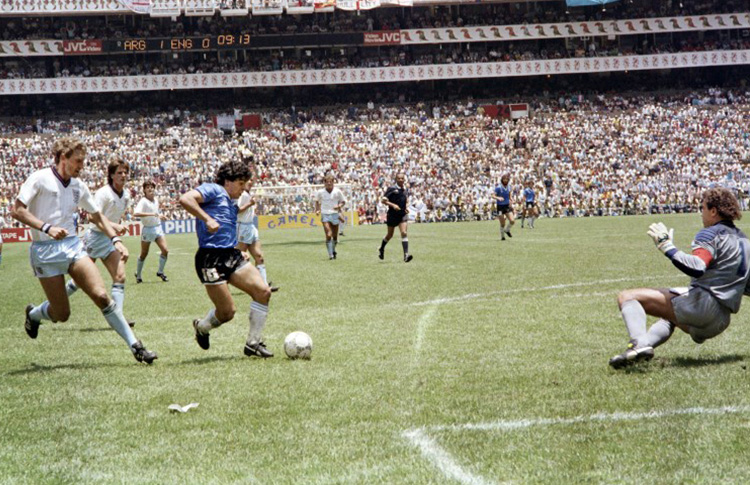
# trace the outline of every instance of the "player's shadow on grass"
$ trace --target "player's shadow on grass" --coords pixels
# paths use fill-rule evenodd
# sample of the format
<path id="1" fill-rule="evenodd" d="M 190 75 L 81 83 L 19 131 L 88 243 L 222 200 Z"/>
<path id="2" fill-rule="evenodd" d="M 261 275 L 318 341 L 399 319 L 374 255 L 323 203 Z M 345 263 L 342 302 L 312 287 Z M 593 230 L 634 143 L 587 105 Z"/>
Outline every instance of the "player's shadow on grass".
<path id="1" fill-rule="evenodd" d="M 211 356 L 209 357 L 203 357 L 192 359 L 184 360 L 177 365 L 201 365 L 216 362 L 234 361 L 240 358 L 240 356 Z"/>
<path id="2" fill-rule="evenodd" d="M 66 327 L 57 327 L 53 328 L 53 331 L 57 332 L 61 331 L 66 332 L 76 332 L 89 333 L 94 332 L 113 331 L 113 328 L 106 326 L 108 327 L 86 327 L 82 328 Z"/>
<path id="3" fill-rule="evenodd" d="M 106 364 L 98 363 L 86 364 L 82 363 L 68 364 L 61 364 L 48 366 L 46 365 L 41 365 L 34 363 L 30 363 L 28 367 L 7 372 L 5 376 L 16 376 L 48 372 L 59 370 L 68 370 L 102 369 L 102 367 L 114 366 L 117 364 Z"/>
<path id="4" fill-rule="evenodd" d="M 707 366 L 728 364 L 745 361 L 747 356 L 739 354 L 729 354 L 720 356 L 696 358 L 692 357 L 677 357 L 672 359 L 666 363 L 666 366 L 691 368 L 694 367 L 703 367 Z"/>

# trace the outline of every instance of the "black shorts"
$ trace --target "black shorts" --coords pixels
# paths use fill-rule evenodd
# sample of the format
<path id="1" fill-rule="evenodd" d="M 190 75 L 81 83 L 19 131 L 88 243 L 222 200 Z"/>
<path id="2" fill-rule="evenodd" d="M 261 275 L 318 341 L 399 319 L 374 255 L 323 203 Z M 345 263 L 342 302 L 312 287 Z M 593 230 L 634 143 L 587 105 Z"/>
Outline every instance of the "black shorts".
<path id="1" fill-rule="evenodd" d="M 195 266 L 196 272 L 201 282 L 205 285 L 212 285 L 227 282 L 232 274 L 244 266 L 248 263 L 243 256 L 240 250 L 233 248 L 199 248 L 195 256 Z"/>
<path id="2" fill-rule="evenodd" d="M 512 207 L 509 205 L 499 205 L 498 204 L 497 209 L 498 214 L 507 214 L 511 212 L 512 212 Z"/>
<path id="3" fill-rule="evenodd" d="M 533 208 L 537 205 L 536 204 L 535 202 L 527 202 L 526 201 L 525 206 L 528 209 Z"/>
<path id="4" fill-rule="evenodd" d="M 408 216 L 406 211 L 393 211 L 389 210 L 387 214 L 387 226 L 394 227 L 398 226 L 402 223 L 408 222 Z"/>

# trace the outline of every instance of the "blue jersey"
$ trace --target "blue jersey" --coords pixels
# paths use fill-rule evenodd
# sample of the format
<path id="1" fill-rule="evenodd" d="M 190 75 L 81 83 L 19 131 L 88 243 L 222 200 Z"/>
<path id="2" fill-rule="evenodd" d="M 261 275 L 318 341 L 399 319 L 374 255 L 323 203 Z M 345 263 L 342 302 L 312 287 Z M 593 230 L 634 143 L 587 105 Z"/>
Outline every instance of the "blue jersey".
<path id="1" fill-rule="evenodd" d="M 203 201 L 199 206 L 221 226 L 215 233 L 209 233 L 203 221 L 197 219 L 197 233 L 200 248 L 234 248 L 237 244 L 237 218 L 239 209 L 223 187 L 214 183 L 204 183 L 196 189 L 202 195 Z"/>
<path id="2" fill-rule="evenodd" d="M 501 201 L 496 199 L 497 206 L 508 206 L 510 203 L 510 199 L 511 193 L 510 188 L 499 184 L 494 190 L 495 195 L 504 199 Z"/>
<path id="3" fill-rule="evenodd" d="M 523 190 L 523 194 L 527 203 L 533 203 L 535 200 L 535 193 L 533 189 L 527 187 Z"/>

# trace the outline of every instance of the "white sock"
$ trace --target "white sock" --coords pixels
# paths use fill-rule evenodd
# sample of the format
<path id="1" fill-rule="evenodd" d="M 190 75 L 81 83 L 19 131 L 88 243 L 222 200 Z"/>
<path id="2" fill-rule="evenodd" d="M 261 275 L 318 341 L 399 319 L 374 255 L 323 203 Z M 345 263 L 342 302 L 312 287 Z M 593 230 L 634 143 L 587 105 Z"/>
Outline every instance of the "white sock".
<path id="1" fill-rule="evenodd" d="M 628 300 L 622 304 L 621 313 L 631 340 L 635 340 L 637 341 L 645 335 L 647 331 L 647 317 L 645 311 L 640 303 L 636 300 Z"/>
<path id="2" fill-rule="evenodd" d="M 258 343 L 262 340 L 262 333 L 264 329 L 269 310 L 268 306 L 255 302 L 254 301 L 251 305 L 249 317 L 249 333 L 247 343 L 251 345 Z"/>
<path id="3" fill-rule="evenodd" d="M 267 285 L 267 274 L 265 264 L 261 264 L 257 266 L 257 268 L 265 284 L 266 283 Z"/>
<path id="4" fill-rule="evenodd" d="M 29 315 L 32 320 L 39 322 L 43 320 L 48 320 L 53 321 L 49 315 L 48 311 L 49 307 L 49 301 L 44 301 L 43 303 L 35 307 L 30 311 Z"/>
<path id="5" fill-rule="evenodd" d="M 216 309 L 212 308 L 203 319 L 199 322 L 197 326 L 200 333 L 205 334 L 209 334 L 211 329 L 219 327 L 221 323 L 215 316 Z"/>
<path id="6" fill-rule="evenodd" d="M 68 296 L 70 296 L 78 290 L 78 288 L 74 280 L 70 279 L 66 284 L 66 292 Z"/>

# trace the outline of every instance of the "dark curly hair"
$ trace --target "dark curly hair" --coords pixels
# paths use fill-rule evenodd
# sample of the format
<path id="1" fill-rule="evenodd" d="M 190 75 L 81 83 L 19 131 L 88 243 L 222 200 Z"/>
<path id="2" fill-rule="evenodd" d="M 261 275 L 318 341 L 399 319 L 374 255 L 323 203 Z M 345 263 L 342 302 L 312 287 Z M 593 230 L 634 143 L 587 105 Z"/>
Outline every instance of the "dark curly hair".
<path id="1" fill-rule="evenodd" d="M 223 186 L 225 181 L 247 180 L 251 179 L 253 174 L 251 166 L 247 162 L 236 160 L 228 162 L 221 165 L 218 170 L 215 177 L 215 183 Z"/>
<path id="2" fill-rule="evenodd" d="M 722 220 L 727 220 L 732 221 L 741 219 L 741 210 L 737 199 L 731 191 L 725 188 L 710 188 L 703 193 L 702 200 L 705 204 L 707 209 L 715 208 Z"/>

